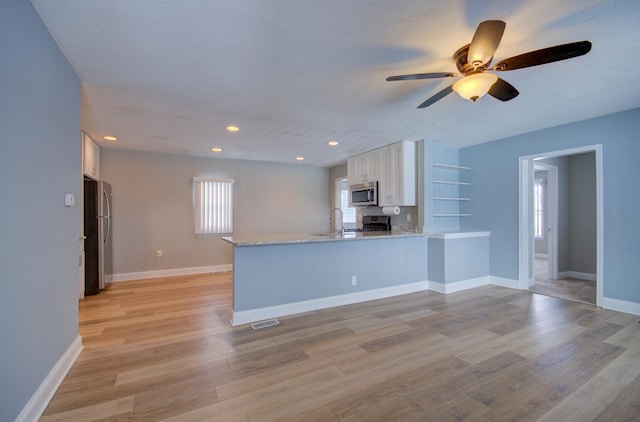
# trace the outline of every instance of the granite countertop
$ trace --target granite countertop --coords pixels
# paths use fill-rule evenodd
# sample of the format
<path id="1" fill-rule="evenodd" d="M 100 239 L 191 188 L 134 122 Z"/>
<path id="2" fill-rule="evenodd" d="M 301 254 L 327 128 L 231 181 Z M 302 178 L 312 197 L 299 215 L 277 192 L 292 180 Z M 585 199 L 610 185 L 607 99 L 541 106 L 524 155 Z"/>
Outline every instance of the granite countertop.
<path id="1" fill-rule="evenodd" d="M 292 244 L 343 241 L 348 241 L 377 239 L 427 236 L 423 233 L 399 231 L 392 231 L 390 232 L 348 232 L 343 235 L 333 233 L 299 234 L 277 235 L 247 235 L 229 236 L 221 237 L 221 239 L 236 246 L 253 246 L 283 244 Z"/>

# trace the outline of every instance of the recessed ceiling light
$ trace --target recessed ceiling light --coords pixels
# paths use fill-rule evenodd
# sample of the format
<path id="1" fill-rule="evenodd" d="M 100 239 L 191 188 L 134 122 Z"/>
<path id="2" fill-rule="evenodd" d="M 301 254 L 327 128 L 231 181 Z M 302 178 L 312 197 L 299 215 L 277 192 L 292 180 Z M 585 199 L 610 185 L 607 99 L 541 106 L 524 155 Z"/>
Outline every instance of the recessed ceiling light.
<path id="1" fill-rule="evenodd" d="M 222 152 L 222 149 L 218 147 L 215 147 L 211 149 L 213 152 Z"/>
<path id="2" fill-rule="evenodd" d="M 332 146 L 336 146 L 340 143 L 336 141 L 330 141 L 329 140 L 328 145 Z"/>
<path id="3" fill-rule="evenodd" d="M 296 157 L 296 160 L 301 161 L 305 160 L 304 159 L 304 157 L 300 156 Z"/>
<path id="4" fill-rule="evenodd" d="M 235 132 L 239 131 L 239 127 L 231 125 L 226 127 L 227 131 L 234 132 Z"/>
<path id="5" fill-rule="evenodd" d="M 110 136 L 104 136 L 103 139 L 109 141 L 116 141 L 117 139 L 116 137 Z"/>

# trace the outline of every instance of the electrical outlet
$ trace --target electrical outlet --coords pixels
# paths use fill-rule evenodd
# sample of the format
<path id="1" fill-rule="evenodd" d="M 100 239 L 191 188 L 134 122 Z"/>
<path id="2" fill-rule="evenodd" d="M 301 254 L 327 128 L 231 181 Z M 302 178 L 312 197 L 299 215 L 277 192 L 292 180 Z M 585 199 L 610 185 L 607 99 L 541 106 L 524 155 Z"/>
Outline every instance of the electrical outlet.
<path id="1" fill-rule="evenodd" d="M 408 223 L 410 220 L 411 222 L 411 215 L 412 214 L 408 213 L 406 218 L 407 218 Z"/>
<path id="2" fill-rule="evenodd" d="M 161 250 L 157 250 L 156 252 L 156 256 L 158 257 L 162 257 L 163 251 Z"/>
<path id="3" fill-rule="evenodd" d="M 351 277 L 351 282 L 352 286 L 358 285 L 357 284 L 357 275 L 356 277 L 355 275 Z"/>

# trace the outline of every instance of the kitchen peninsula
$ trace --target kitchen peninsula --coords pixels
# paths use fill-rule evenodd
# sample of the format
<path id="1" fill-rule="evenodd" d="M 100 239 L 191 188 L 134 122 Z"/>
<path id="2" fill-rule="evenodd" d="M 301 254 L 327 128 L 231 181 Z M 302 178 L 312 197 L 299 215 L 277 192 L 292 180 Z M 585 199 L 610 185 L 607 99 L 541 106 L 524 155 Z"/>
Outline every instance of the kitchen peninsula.
<path id="1" fill-rule="evenodd" d="M 239 325 L 271 318 L 425 290 L 428 286 L 427 257 L 427 237 L 424 233 L 401 232 L 373 232 L 369 233 L 347 233 L 343 235 L 330 233 L 298 235 L 250 236 L 222 237 L 223 241 L 233 244 L 233 310 L 232 325 Z"/>

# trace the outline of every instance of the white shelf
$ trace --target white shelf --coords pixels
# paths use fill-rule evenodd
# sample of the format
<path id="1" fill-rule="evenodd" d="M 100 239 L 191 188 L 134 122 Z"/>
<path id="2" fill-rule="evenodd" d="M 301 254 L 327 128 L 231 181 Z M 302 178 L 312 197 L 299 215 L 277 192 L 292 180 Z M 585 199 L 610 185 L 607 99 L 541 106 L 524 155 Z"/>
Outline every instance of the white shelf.
<path id="1" fill-rule="evenodd" d="M 470 167 L 457 166 L 453 165 L 443 164 L 438 163 L 434 163 L 433 166 L 435 167 L 452 169 L 459 170 L 470 170 Z"/>
<path id="2" fill-rule="evenodd" d="M 469 201 L 470 199 L 471 198 L 452 197 L 435 197 L 432 199 L 436 200 L 449 201 Z"/>
<path id="3" fill-rule="evenodd" d="M 435 180 L 432 182 L 437 183 L 443 184 L 460 185 L 469 185 L 472 183 L 468 182 L 451 181 Z"/>
<path id="4" fill-rule="evenodd" d="M 441 214 L 433 214 L 434 217 L 467 217 L 472 215 L 470 214 L 458 214 L 448 213 L 445 213 Z"/>
<path id="5" fill-rule="evenodd" d="M 458 209 L 462 201 L 470 201 L 471 198 L 455 196 L 461 194 L 461 192 L 451 192 L 449 188 L 446 192 L 437 192 L 441 195 L 446 195 L 444 196 L 434 196 L 432 201 L 444 201 L 439 203 L 443 206 L 443 202 L 449 202 L 451 206 L 449 212 L 433 213 L 434 218 L 440 217 L 444 218 L 457 217 L 470 217 L 471 214 L 462 212 Z M 448 179 L 451 178 L 443 175 L 453 172 L 457 172 L 458 175 L 460 171 L 471 170 L 470 167 L 466 167 L 449 164 L 437 163 L 433 163 L 434 169 L 438 168 L 441 169 L 440 173 L 435 172 L 434 176 L 437 177 L 442 174 L 441 178 Z M 446 180 L 434 179 L 432 183 L 437 184 L 455 186 L 468 186 L 472 184 L 470 182 Z M 436 187 L 436 191 L 440 190 Z M 454 204 L 455 201 L 459 204 Z"/>
<path id="6" fill-rule="evenodd" d="M 449 239 L 473 238 L 480 237 L 490 237 L 490 231 L 481 231 L 459 232 L 455 231 L 451 232 L 449 230 L 445 232 L 431 232 L 427 233 L 427 237 L 446 240 Z"/>

